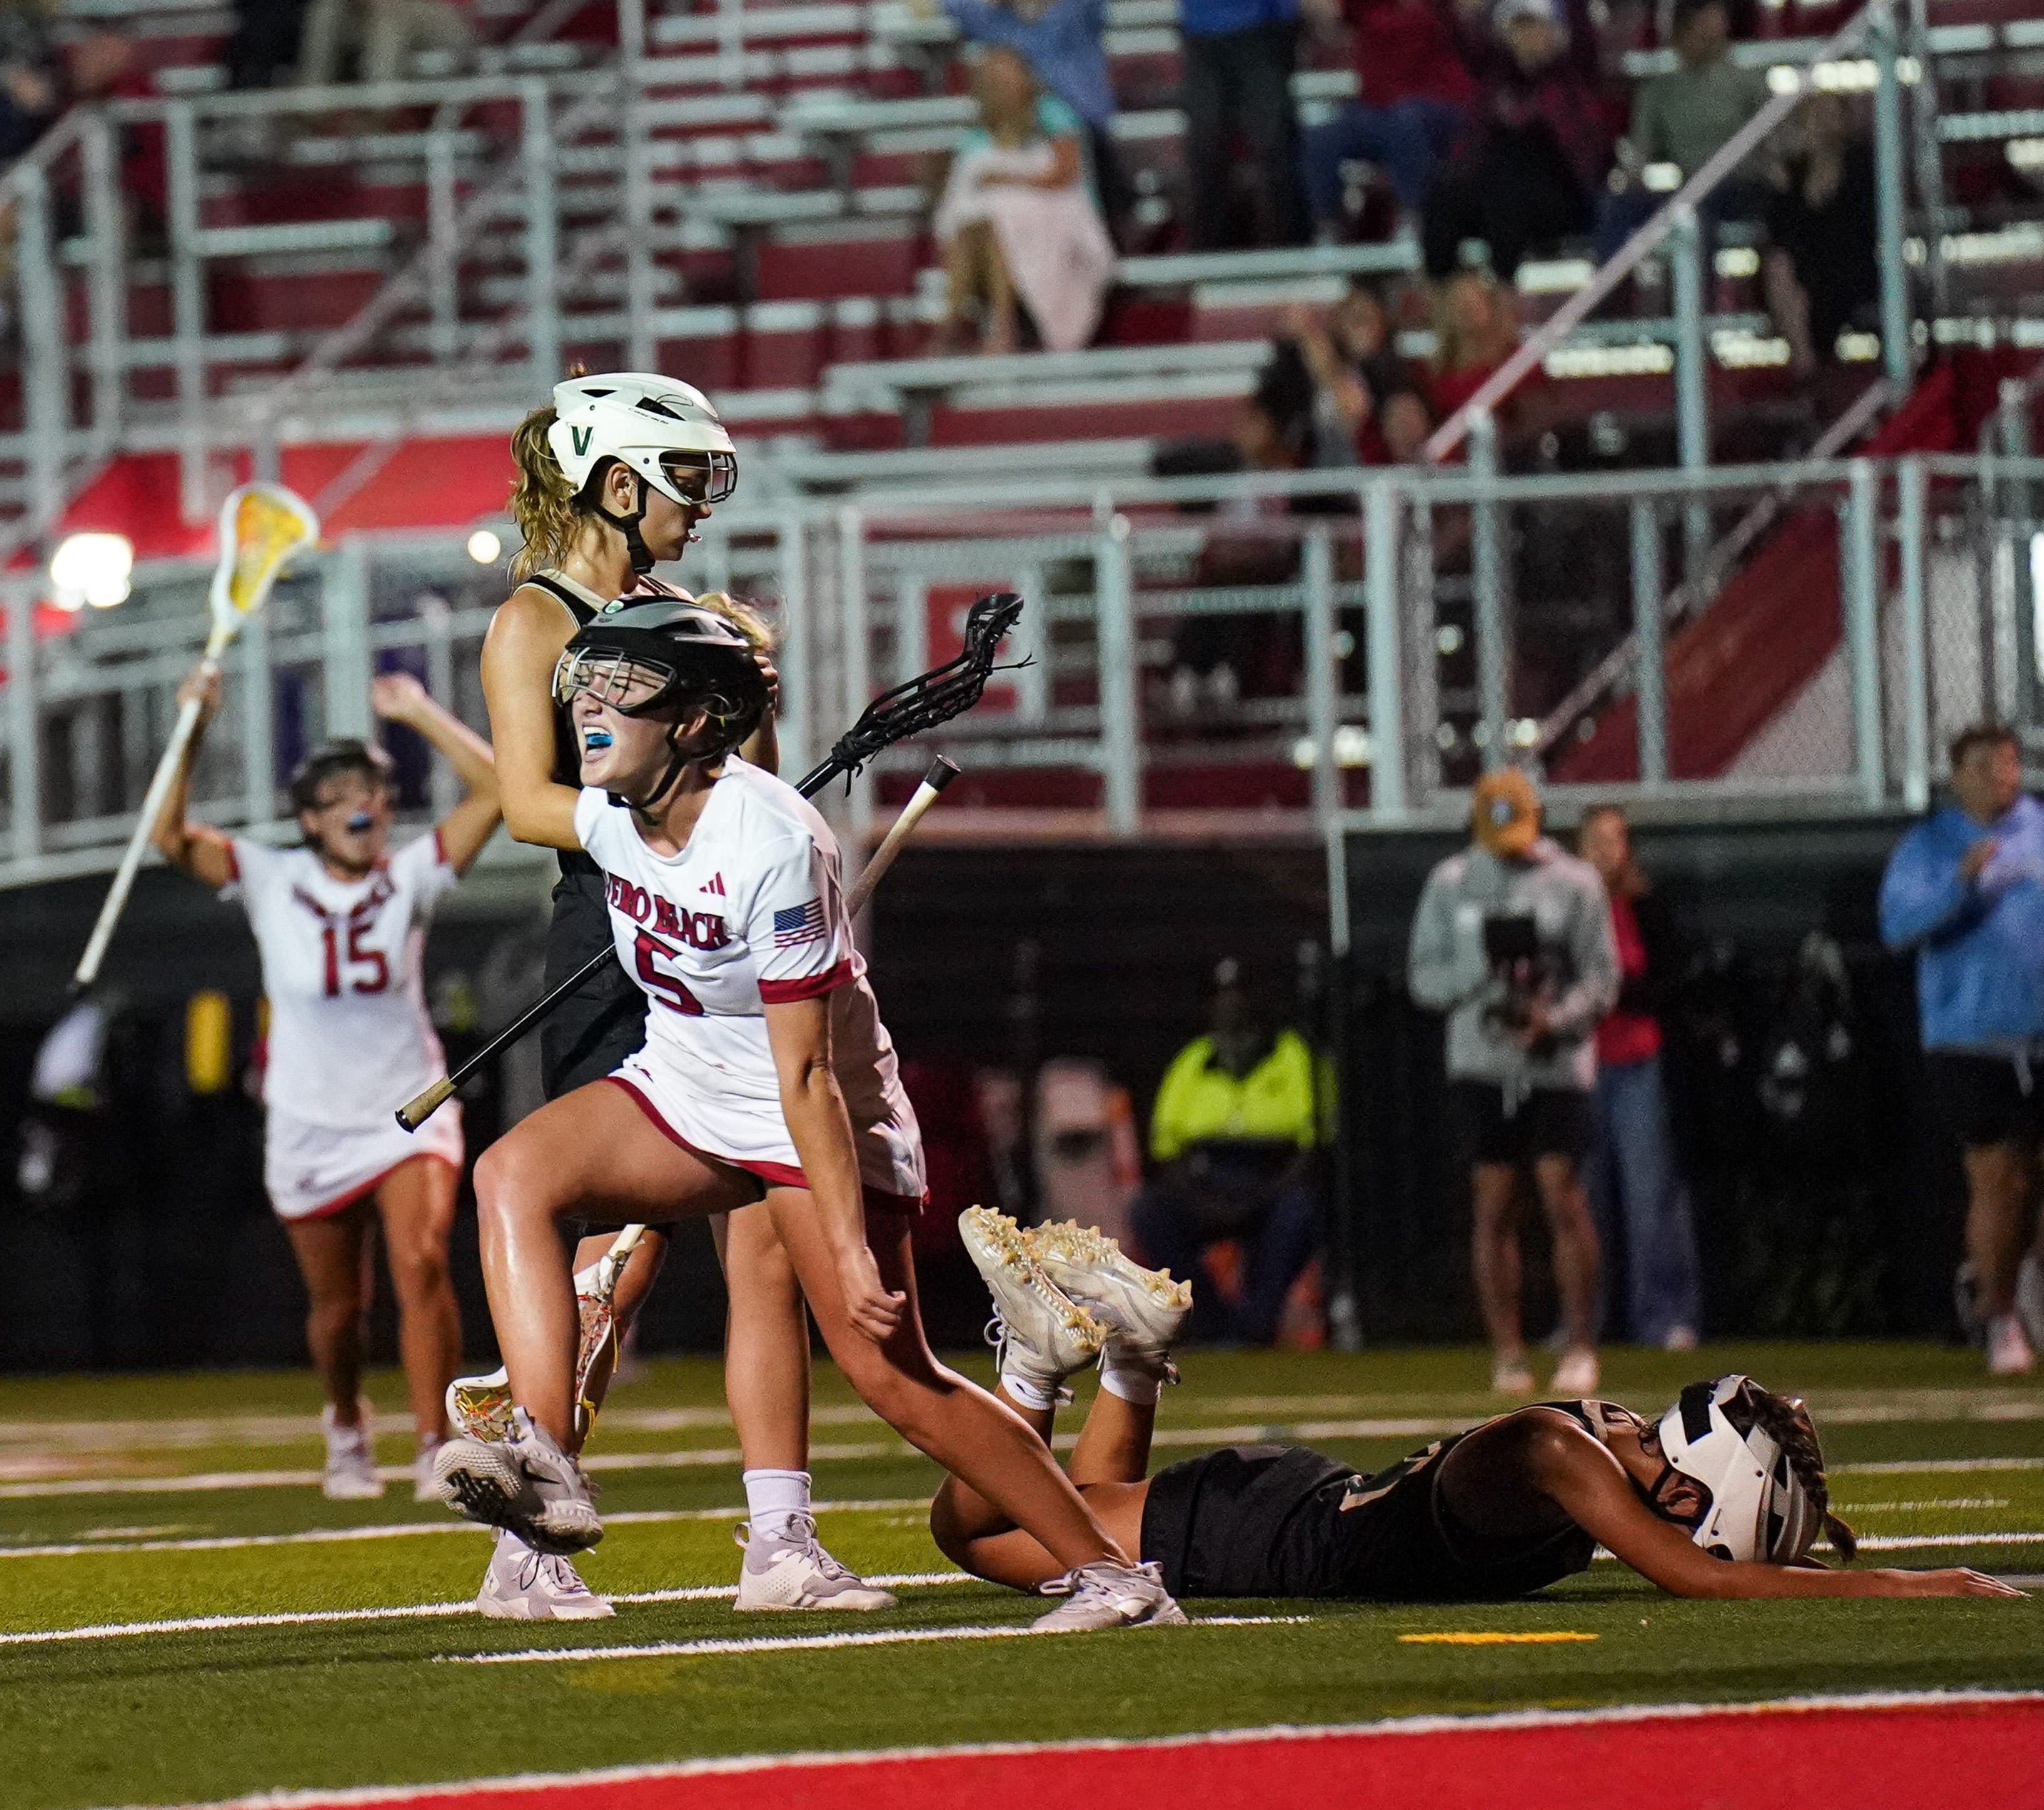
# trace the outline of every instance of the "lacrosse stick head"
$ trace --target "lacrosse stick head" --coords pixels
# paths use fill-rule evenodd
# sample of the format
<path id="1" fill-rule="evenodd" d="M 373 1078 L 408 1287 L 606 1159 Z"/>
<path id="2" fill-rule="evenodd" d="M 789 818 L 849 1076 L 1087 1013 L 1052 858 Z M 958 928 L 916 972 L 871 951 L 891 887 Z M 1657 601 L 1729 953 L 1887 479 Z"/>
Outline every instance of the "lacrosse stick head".
<path id="1" fill-rule="evenodd" d="M 212 651 L 216 652 L 232 640 L 246 620 L 263 607 L 276 580 L 294 555 L 317 542 L 320 523 L 309 504 L 287 487 L 271 482 L 256 482 L 237 486 L 223 502 L 218 523 L 219 555 L 211 591 Z"/>

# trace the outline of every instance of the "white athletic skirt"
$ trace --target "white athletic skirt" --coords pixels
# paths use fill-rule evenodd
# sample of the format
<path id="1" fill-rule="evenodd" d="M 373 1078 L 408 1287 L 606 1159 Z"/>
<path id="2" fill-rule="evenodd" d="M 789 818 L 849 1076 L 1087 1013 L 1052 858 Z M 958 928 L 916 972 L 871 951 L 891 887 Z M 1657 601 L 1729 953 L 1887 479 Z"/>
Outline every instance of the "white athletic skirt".
<path id="1" fill-rule="evenodd" d="M 340 1128 L 310 1124 L 270 1108 L 267 1114 L 264 1170 L 266 1188 L 276 1214 L 285 1221 L 305 1220 L 340 1211 L 364 1195 L 403 1162 L 419 1156 L 435 1157 L 460 1170 L 465 1151 L 459 1101 L 449 1100 L 414 1133 L 406 1133 L 391 1116 L 376 1126 Z"/>
<path id="2" fill-rule="evenodd" d="M 642 1050 L 607 1078 L 631 1095 L 652 1123 L 678 1147 L 748 1172 L 770 1186 L 808 1186 L 797 1153 L 780 1112 L 683 1087 L 664 1076 Z M 920 1212 L 928 1193 L 919 1127 L 907 1099 L 897 1092 L 893 1112 L 878 1123 L 853 1128 L 866 1207 L 872 1211 Z"/>

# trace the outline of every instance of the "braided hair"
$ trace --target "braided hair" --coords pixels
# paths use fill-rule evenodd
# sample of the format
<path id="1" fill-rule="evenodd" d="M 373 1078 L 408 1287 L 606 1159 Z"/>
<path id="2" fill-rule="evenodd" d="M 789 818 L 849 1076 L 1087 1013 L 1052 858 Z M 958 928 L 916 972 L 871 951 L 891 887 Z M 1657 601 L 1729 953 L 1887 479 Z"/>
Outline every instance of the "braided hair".
<path id="1" fill-rule="evenodd" d="M 1776 1442 L 1794 1474 L 1820 1515 L 1824 1537 L 1844 1562 L 1850 1564 L 1858 1554 L 1858 1538 L 1850 1526 L 1830 1509 L 1825 1467 L 1814 1424 L 1802 1401 L 1754 1386 L 1746 1390 L 1746 1401 L 1759 1428 Z"/>

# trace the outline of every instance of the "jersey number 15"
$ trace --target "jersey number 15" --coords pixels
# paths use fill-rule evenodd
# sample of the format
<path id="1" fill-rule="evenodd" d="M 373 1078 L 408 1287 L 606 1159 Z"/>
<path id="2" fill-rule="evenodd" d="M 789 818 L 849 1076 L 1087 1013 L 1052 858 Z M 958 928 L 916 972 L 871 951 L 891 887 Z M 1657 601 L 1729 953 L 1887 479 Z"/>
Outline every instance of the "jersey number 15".
<path id="1" fill-rule="evenodd" d="M 340 994 L 344 960 L 348 970 L 348 990 L 360 994 L 375 994 L 386 991 L 390 977 L 387 959 L 381 951 L 361 947 L 360 937 L 371 926 L 366 923 L 350 922 L 346 927 L 344 952 L 337 927 L 330 924 L 323 927 L 325 997 L 333 997 Z M 359 968 L 367 970 L 366 974 L 355 971 Z"/>

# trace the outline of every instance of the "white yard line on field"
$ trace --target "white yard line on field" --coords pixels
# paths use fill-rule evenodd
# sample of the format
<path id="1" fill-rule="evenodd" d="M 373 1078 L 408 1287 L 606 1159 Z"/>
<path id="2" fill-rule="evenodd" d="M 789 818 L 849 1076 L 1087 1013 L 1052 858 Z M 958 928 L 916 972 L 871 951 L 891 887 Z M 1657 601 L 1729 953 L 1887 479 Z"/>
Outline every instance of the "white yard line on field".
<path id="1" fill-rule="evenodd" d="M 101 1542 L 47 1544 L 14 1547 L 0 1547 L 0 1559 L 91 1557 L 136 1553 L 209 1551 L 440 1535 L 485 1535 L 490 1530 L 466 1520 L 449 1519 L 334 1528 L 313 1528 L 289 1532 L 141 1541 L 125 1544 Z M 743 1505 L 684 1510 L 623 1511 L 604 1515 L 606 1528 L 627 1524 L 744 1520 L 748 1511 Z M 826 1501 L 812 1504 L 816 1514 L 858 1512 L 920 1512 L 928 1507 L 926 1497 Z"/>
<path id="2" fill-rule="evenodd" d="M 0 1420 L 0 1472 L 28 1453 L 122 1453 L 213 1445 L 313 1443 L 317 1421 L 309 1414 L 269 1413 L 185 1416 L 170 1420 Z M 1495 1411 L 1495 1398 L 1481 1394 L 1418 1393 L 1406 1397 L 1362 1393 L 1213 1397 L 1198 1401 L 1196 1411 L 1209 1418 L 1251 1420 L 1259 1424 L 1295 1424 L 1305 1415 L 1326 1416 L 1331 1425 L 1370 1428 L 1365 1432 L 1324 1436 L 1401 1436 L 1460 1427 Z M 1827 1424 L 2021 1421 L 2044 1419 L 2044 1397 L 1996 1389 L 1926 1389 L 1816 1393 L 1819 1416 Z M 605 1426 L 620 1431 L 659 1433 L 730 1428 L 728 1412 L 720 1406 L 656 1408 L 617 1405 L 606 1412 Z M 857 1403 L 832 1403 L 812 1409 L 814 1426 L 850 1426 L 870 1424 L 870 1412 Z M 394 1435 L 409 1431 L 409 1414 L 390 1410 L 371 1416 L 375 1431 Z"/>
<path id="3" fill-rule="evenodd" d="M 0 1647 L 272 1627 L 386 1620 L 432 1619 L 477 1613 L 473 1599 L 386 1607 L 192 1617 L 134 1623 L 93 1624 L 67 1629 L 0 1632 Z M 733 1599 L 736 1593 L 736 1585 L 709 1585 L 607 1594 L 613 1604 L 644 1604 Z M 961 1572 L 873 1576 L 866 1581 L 883 1589 L 918 1588 L 974 1581 Z"/>
<path id="4" fill-rule="evenodd" d="M 2044 1470 L 2044 1457 L 2027 1455 L 1965 1458 L 1906 1459 L 1842 1463 L 1828 1466 L 1827 1474 L 1831 1479 L 1847 1475 L 1874 1475 L 1915 1473 L 1954 1474 Z"/>
<path id="5" fill-rule="evenodd" d="M 466 1664 L 513 1664 L 731 1655 L 955 1641 L 974 1641 L 1031 1636 L 1035 1631 L 1028 1623 L 990 1626 L 919 1629 L 895 1629 L 754 1639 L 714 1639 L 630 1646 L 527 1650 L 516 1652 L 441 1656 L 441 1662 Z M 1219 1616 L 1194 1617 L 1188 1624 L 1195 1627 L 1234 1627 L 1298 1624 L 1311 1621 L 1311 1616 Z"/>

